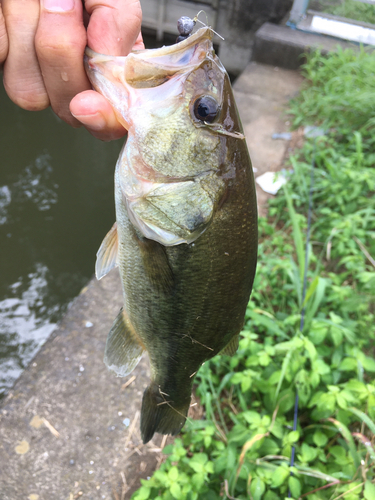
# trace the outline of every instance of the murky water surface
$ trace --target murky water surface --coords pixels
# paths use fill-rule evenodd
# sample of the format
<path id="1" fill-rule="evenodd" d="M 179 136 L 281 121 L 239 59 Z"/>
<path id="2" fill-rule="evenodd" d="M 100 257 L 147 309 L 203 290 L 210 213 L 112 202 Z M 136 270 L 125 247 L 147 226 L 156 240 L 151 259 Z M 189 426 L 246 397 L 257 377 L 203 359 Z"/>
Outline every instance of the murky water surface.
<path id="1" fill-rule="evenodd" d="M 91 137 L 84 129 L 74 130 L 60 120 L 49 110 L 35 113 L 21 110 L 9 100 L 0 83 L 0 398 L 12 384 L 51 332 L 70 302 L 93 275 L 96 252 L 105 234 L 114 222 L 113 181 L 114 168 L 123 140 L 109 143 L 103 143 Z"/>

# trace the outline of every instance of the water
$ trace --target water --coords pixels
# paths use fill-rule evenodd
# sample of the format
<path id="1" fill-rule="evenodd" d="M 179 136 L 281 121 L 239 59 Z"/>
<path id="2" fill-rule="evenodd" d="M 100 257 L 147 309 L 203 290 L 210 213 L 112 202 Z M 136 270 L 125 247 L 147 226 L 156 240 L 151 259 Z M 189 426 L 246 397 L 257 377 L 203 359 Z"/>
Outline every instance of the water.
<path id="1" fill-rule="evenodd" d="M 94 273 L 95 255 L 101 241 L 114 222 L 113 181 L 114 168 L 123 140 L 105 143 L 95 139 L 84 129 L 72 129 L 56 117 L 50 109 L 38 113 L 21 110 L 11 102 L 0 84 L 0 366 L 0 398 L 11 386 L 54 328 L 69 304 Z"/>

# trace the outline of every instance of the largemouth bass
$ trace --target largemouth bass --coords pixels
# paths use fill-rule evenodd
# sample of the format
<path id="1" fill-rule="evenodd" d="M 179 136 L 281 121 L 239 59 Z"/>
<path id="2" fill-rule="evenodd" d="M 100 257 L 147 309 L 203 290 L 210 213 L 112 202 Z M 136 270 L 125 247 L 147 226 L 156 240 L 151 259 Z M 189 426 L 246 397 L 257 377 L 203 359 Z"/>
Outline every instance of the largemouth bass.
<path id="1" fill-rule="evenodd" d="M 104 361 L 118 376 L 126 376 L 135 368 L 145 350 L 149 354 L 151 368 L 151 383 L 144 392 L 141 413 L 141 433 L 144 444 L 157 433 L 176 435 L 184 425 L 191 400 L 191 392 L 195 374 L 205 361 L 222 352 L 233 354 L 237 348 L 255 272 L 257 252 L 257 216 L 256 197 L 251 163 L 227 73 L 213 50 L 211 29 L 204 27 L 182 42 L 159 49 L 136 51 L 125 57 L 112 57 L 98 54 L 86 48 L 85 67 L 94 88 L 109 100 L 116 112 L 119 120 L 128 130 L 127 140 L 118 160 L 115 173 L 116 222 L 105 238 L 97 254 L 96 275 L 99 280 L 117 264 L 121 278 L 125 305 L 115 320 L 107 340 Z"/>

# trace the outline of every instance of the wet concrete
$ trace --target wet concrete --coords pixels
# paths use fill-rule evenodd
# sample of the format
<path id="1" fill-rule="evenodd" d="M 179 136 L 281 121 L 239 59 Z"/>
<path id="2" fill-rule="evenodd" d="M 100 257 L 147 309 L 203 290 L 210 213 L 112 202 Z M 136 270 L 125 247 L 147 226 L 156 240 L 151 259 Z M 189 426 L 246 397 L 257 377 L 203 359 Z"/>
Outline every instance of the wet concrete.
<path id="1" fill-rule="evenodd" d="M 76 299 L 56 330 L 19 379 L 0 408 L 0 500 L 46 500 L 101 499 L 126 500 L 138 486 L 140 477 L 148 477 L 163 458 L 160 452 L 165 440 L 158 436 L 145 446 L 141 443 L 139 429 L 139 415 L 142 393 L 150 376 L 147 360 L 143 359 L 133 373 L 125 379 L 119 379 L 107 370 L 102 361 L 107 333 L 122 304 L 120 281 L 115 269 L 98 283 L 94 278 Z M 284 113 L 288 99 L 297 92 L 302 80 L 297 72 L 250 63 L 235 85 L 235 94 L 257 176 L 268 170 L 276 170 L 281 167 L 290 146 L 290 141 L 276 141 L 271 139 L 272 133 L 288 131 L 288 120 Z M 258 188 L 261 213 L 268 197 Z"/>

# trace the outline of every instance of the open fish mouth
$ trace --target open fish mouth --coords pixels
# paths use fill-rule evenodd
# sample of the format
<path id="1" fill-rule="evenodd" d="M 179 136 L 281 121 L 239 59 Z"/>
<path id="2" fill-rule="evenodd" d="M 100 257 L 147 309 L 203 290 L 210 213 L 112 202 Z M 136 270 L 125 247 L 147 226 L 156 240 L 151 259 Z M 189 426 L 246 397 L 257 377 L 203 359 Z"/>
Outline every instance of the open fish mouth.
<path id="1" fill-rule="evenodd" d="M 137 91 L 150 91 L 150 103 L 155 99 L 152 89 L 160 86 L 158 98 L 167 101 L 171 96 L 179 93 L 178 88 L 184 84 L 189 74 L 200 68 L 206 67 L 205 71 L 221 75 L 216 80 L 215 96 L 219 102 L 223 102 L 223 80 L 228 77 L 225 69 L 216 55 L 212 45 L 213 31 L 208 27 L 202 27 L 186 39 L 175 44 L 155 49 L 147 49 L 134 51 L 126 56 L 111 56 L 95 53 L 90 47 L 86 47 L 84 60 L 87 73 L 95 88 L 105 95 L 120 114 L 119 121 L 128 129 L 130 125 L 125 118 L 128 107 L 133 105 L 132 98 L 124 98 L 124 88 L 128 89 L 127 93 L 134 96 Z M 243 140 L 244 136 L 240 130 L 231 130 L 215 121 L 194 119 L 194 106 L 197 99 L 201 95 L 196 95 L 190 104 L 190 111 L 195 127 L 200 128 L 202 127 L 216 135 L 224 135 Z M 201 87 L 194 82 L 190 84 Z M 212 69 L 207 69 L 209 65 Z"/>
<path id="2" fill-rule="evenodd" d="M 128 84 L 136 88 L 155 86 L 161 85 L 180 70 L 185 72 L 190 66 L 194 67 L 200 64 L 205 58 L 214 56 L 214 51 L 212 45 L 213 32 L 210 28 L 206 27 L 198 30 L 187 39 L 170 46 L 166 46 L 155 49 L 148 49 L 133 51 L 126 57 L 127 61 L 125 65 L 124 78 Z M 115 59 L 114 57 L 96 53 L 91 48 L 87 47 L 84 54 L 89 58 L 88 65 L 90 69 L 103 62 L 108 62 Z M 117 57 L 117 61 L 121 61 L 122 57 Z M 142 82 L 147 82 L 147 85 L 142 85 Z"/>

